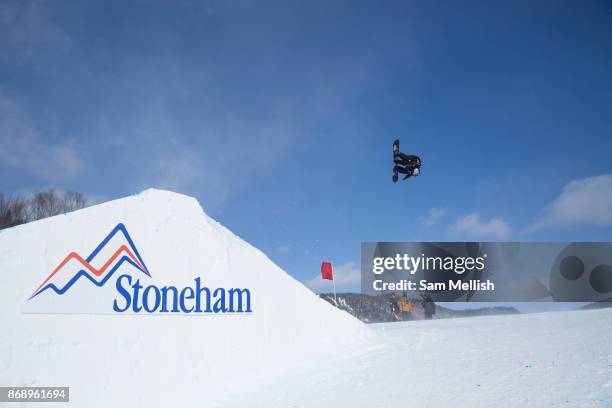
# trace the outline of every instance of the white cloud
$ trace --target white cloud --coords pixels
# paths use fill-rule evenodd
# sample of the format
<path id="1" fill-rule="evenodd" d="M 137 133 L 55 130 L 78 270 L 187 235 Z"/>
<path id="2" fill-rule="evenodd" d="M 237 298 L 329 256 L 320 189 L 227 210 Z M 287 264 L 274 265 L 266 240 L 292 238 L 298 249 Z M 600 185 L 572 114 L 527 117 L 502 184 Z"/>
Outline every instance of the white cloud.
<path id="1" fill-rule="evenodd" d="M 492 218 L 487 221 L 480 221 L 480 216 L 476 213 L 472 213 L 459 217 L 451 227 L 451 233 L 454 235 L 464 235 L 468 237 L 479 238 L 490 238 L 503 239 L 509 236 L 510 228 L 508 224 L 500 218 Z"/>
<path id="2" fill-rule="evenodd" d="M 14 102 L 0 95 L 0 166 L 8 167 L 31 173 L 45 180 L 54 181 L 68 179 L 75 176 L 85 167 L 71 142 L 61 143 L 50 143 L 45 140 L 37 129 L 29 122 L 27 117 L 17 106 Z"/>
<path id="3" fill-rule="evenodd" d="M 74 35 L 74 28 L 59 24 L 65 17 L 64 9 L 50 6 L 45 2 L 28 2 L 10 0 L 0 6 L 0 62 L 5 61 L 16 74 L 27 63 L 26 79 L 30 70 L 40 69 L 39 76 L 61 84 L 76 80 L 86 84 L 88 98 L 96 103 L 77 105 L 71 89 L 55 94 L 42 93 L 48 122 L 53 122 L 53 132 L 75 132 L 78 148 L 92 153 L 86 156 L 77 155 L 77 144 L 51 140 L 41 121 L 21 120 L 30 132 L 18 142 L 9 139 L 10 131 L 0 128 L 0 149 L 8 152 L 0 157 L 0 171 L 7 167 L 15 174 L 27 171 L 60 185 L 54 177 L 77 175 L 84 164 L 99 171 L 77 180 L 79 185 L 93 178 L 100 192 L 112 183 L 113 191 L 138 191 L 152 187 L 165 188 L 196 196 L 207 211 L 213 212 L 230 199 L 245 199 L 240 193 L 267 176 L 275 177 L 274 170 L 296 159 L 295 152 L 305 153 L 324 136 L 314 130 L 319 122 L 337 116 L 374 75 L 369 70 L 371 63 L 341 58 L 330 59 L 321 70 L 306 70 L 308 86 L 288 92 L 282 85 L 267 93 L 254 104 L 247 100 L 258 87 L 237 92 L 225 67 L 209 60 L 204 53 L 194 54 L 186 65 L 173 45 L 179 38 L 152 31 L 155 52 L 145 58 L 107 44 L 96 44 L 93 51 L 105 59 L 119 61 L 115 69 L 101 71 L 97 61 L 83 60 L 75 68 L 65 62 L 80 57 L 72 51 L 91 45 L 86 37 Z M 142 33 L 122 32 L 126 43 L 140 42 Z M 357 125 L 346 122 L 341 133 L 354 134 L 362 129 Z M 330 74 L 343 73 L 340 79 L 329 80 Z M 76 10 L 86 16 L 88 10 Z M 0 121 L 7 115 L 0 111 Z M 82 119 L 74 120 L 71 114 Z"/>
<path id="4" fill-rule="evenodd" d="M 238 117 L 232 117 L 232 123 L 227 123 L 225 119 L 219 119 L 213 123 L 204 124 L 194 133 L 182 131 L 176 119 L 171 113 L 151 107 L 151 111 L 156 111 L 156 121 L 150 123 L 139 132 L 132 132 L 138 135 L 127 141 L 116 139 L 113 143 L 125 143 L 124 150 L 129 146 L 137 145 L 143 154 L 138 158 L 122 157 L 121 160 L 135 161 L 137 169 L 132 177 L 132 189 L 137 190 L 153 187 L 163 188 L 195 195 L 200 198 L 205 210 L 209 211 L 221 207 L 227 199 L 241 190 L 250 186 L 253 179 L 270 171 L 283 160 L 287 158 L 285 154 L 300 131 L 283 119 L 267 124 L 257 119 L 245 120 Z M 176 136 L 186 132 L 190 136 Z"/>
<path id="5" fill-rule="evenodd" d="M 439 222 L 443 217 L 445 217 L 448 212 L 448 208 L 433 207 L 428 211 L 427 215 L 418 219 L 419 222 L 426 227 L 429 228 L 433 226 Z"/>
<path id="6" fill-rule="evenodd" d="M 360 290 L 361 274 L 358 266 L 353 262 L 349 262 L 339 266 L 334 266 L 333 271 L 337 292 L 357 292 Z M 320 272 L 304 284 L 317 293 L 329 293 L 333 291 L 333 286 L 332 281 L 322 279 Z"/>
<path id="7" fill-rule="evenodd" d="M 572 181 L 565 185 L 561 193 L 547 208 L 543 215 L 531 228 L 555 227 L 582 224 L 601 226 L 612 224 L 612 174 L 606 174 Z"/>
<path id="8" fill-rule="evenodd" d="M 45 50 L 52 49 L 56 53 L 60 50 L 65 50 L 69 48 L 71 43 L 69 38 L 60 27 L 52 22 L 53 17 L 50 3 L 44 2 L 4 1 L 0 7 L 0 57 L 10 58 L 11 60 L 28 58 L 33 56 L 37 50 Z"/>

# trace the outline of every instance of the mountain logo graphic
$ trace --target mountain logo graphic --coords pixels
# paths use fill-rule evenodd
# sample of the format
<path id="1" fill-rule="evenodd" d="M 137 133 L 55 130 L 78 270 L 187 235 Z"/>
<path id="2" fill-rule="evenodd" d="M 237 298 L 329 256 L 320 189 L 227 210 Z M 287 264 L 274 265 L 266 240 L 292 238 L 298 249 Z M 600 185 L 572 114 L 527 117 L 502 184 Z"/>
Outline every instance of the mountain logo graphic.
<path id="1" fill-rule="evenodd" d="M 118 269 L 126 262 L 134 267 L 141 272 L 150 277 L 152 277 L 132 240 L 124 224 L 118 223 L 113 229 L 91 253 L 85 259 L 76 252 L 70 252 L 63 260 L 34 291 L 28 300 L 32 299 L 49 289 L 59 295 L 63 295 L 77 282 L 82 278 L 88 280 L 94 285 L 98 287 L 104 286 Z M 107 259 L 101 267 L 97 268 L 92 265 L 98 255 L 118 233 L 121 233 L 127 242 L 127 245 L 123 244 Z M 67 279 L 65 275 L 70 273 L 76 269 L 78 270 L 73 276 Z"/>

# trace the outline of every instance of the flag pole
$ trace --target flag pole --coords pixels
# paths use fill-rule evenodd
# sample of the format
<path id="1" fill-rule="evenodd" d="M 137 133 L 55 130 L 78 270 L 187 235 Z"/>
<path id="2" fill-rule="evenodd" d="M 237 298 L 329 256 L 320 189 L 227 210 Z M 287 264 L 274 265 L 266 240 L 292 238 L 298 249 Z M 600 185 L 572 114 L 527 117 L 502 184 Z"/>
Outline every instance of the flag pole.
<path id="1" fill-rule="evenodd" d="M 337 308 L 338 306 L 337 298 L 336 294 L 335 279 L 335 275 L 332 274 L 332 278 L 334 294 L 334 297 Z"/>

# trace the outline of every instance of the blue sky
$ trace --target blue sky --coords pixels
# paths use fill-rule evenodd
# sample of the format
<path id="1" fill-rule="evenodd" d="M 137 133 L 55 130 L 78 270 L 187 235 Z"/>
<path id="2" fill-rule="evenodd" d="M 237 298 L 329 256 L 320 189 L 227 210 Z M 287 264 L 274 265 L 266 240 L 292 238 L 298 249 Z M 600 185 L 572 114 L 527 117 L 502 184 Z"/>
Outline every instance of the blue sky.
<path id="1" fill-rule="evenodd" d="M 429 240 L 610 241 L 612 237 L 612 4 L 607 1 L 542 1 L 488 2 L 484 1 L 338 2 L 56 2 L 2 1 L 0 9 L 0 191 L 25 194 L 41 188 L 75 189 L 100 202 L 153 187 L 164 188 L 196 196 L 209 214 L 258 247 L 299 280 L 306 282 L 317 276 L 322 258 L 336 263 L 340 289 L 357 289 L 361 241 Z M 400 137 L 402 150 L 422 156 L 422 176 L 402 183 L 391 183 L 391 141 Z"/>

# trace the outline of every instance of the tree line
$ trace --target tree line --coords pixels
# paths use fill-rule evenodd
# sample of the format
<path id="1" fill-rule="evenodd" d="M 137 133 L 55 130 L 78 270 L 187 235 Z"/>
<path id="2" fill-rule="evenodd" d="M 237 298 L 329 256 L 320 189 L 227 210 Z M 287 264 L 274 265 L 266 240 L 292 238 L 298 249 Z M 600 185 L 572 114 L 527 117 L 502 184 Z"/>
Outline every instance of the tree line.
<path id="1" fill-rule="evenodd" d="M 47 190 L 34 193 L 32 196 L 26 197 L 15 195 L 8 195 L 0 192 L 0 229 L 7 228 L 33 221 L 65 213 L 83 208 L 87 205 L 87 198 L 81 193 L 73 191 L 63 191 Z"/>

